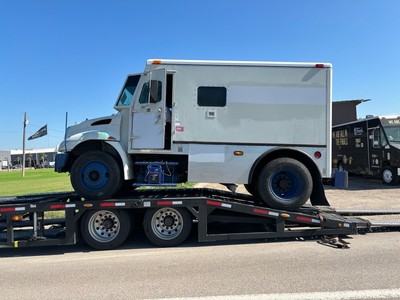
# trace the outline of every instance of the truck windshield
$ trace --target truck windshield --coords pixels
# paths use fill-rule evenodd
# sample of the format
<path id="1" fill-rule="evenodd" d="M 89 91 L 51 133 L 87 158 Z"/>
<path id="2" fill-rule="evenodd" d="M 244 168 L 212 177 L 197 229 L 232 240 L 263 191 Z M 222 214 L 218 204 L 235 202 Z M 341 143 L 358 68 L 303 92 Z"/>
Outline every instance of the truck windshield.
<path id="1" fill-rule="evenodd" d="M 133 75 L 128 77 L 126 81 L 121 93 L 118 98 L 118 100 L 116 106 L 127 106 L 131 104 L 133 97 L 135 91 L 139 81 L 140 77 L 140 75 Z"/>
<path id="2" fill-rule="evenodd" d="M 384 126 L 384 129 L 389 142 L 390 143 L 400 143 L 400 124 L 395 124 L 397 125 L 392 125 Z"/>

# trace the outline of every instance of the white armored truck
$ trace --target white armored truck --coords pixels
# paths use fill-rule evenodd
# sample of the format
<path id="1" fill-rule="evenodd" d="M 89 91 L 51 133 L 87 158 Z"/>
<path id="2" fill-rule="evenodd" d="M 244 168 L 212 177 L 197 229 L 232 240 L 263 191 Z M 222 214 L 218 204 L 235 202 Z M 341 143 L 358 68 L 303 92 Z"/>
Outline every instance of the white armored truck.
<path id="1" fill-rule="evenodd" d="M 119 112 L 114 115 L 85 121 L 67 128 L 65 139 L 58 147 L 55 170 L 59 172 L 70 172 L 71 183 L 76 192 L 87 199 L 96 200 L 108 199 L 137 186 L 156 186 L 173 185 L 184 182 L 199 182 L 222 183 L 230 187 L 244 183 L 248 191 L 269 207 L 280 209 L 297 210 L 311 197 L 311 201 L 324 198 L 321 179 L 331 176 L 331 65 L 326 63 L 297 63 L 230 61 L 201 61 L 150 59 L 143 73 L 128 76 L 114 107 Z"/>

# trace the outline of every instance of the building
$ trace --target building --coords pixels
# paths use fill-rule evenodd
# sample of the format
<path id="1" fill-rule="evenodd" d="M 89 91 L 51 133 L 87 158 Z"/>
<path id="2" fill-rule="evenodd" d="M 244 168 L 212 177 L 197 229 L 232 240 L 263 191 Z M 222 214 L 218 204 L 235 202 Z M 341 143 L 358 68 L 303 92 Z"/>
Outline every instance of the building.
<path id="1" fill-rule="evenodd" d="M 359 99 L 355 100 L 348 100 L 334 101 L 332 104 L 332 126 L 333 126 L 350 122 L 358 120 L 357 115 L 357 111 L 356 106 L 360 104 L 371 100 L 369 99 Z"/>
<path id="2" fill-rule="evenodd" d="M 54 166 L 56 152 L 55 148 L 45 148 L 41 149 L 25 149 L 25 165 L 27 168 L 31 167 L 36 168 L 45 167 L 49 167 Z M 11 166 L 18 166 L 22 165 L 23 154 L 23 150 L 10 150 L 10 156 Z"/>
<path id="3" fill-rule="evenodd" d="M 7 169 L 10 164 L 11 158 L 10 151 L 6 151 L 0 150 L 0 170 L 3 169 Z"/>

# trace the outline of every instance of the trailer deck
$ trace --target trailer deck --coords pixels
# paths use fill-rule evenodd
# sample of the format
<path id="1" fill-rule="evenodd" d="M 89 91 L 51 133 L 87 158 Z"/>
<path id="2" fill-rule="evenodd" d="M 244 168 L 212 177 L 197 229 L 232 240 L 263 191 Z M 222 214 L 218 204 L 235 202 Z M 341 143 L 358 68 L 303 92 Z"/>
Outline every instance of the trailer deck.
<path id="1" fill-rule="evenodd" d="M 336 210 L 328 206 L 304 206 L 298 211 L 286 211 L 267 208 L 258 201 L 253 196 L 210 189 L 151 189 L 138 191 L 129 196 L 106 200 L 96 201 L 84 200 L 73 192 L 22 196 L 16 197 L 0 197 L 0 247 L 26 247 L 50 245 L 71 245 L 77 243 L 80 235 L 92 247 L 98 249 L 111 249 L 117 247 L 124 242 L 130 231 L 134 219 L 143 220 L 143 226 L 146 234 L 153 243 L 160 246 L 172 246 L 183 242 L 193 223 L 197 225 L 198 242 L 252 239 L 271 239 L 305 237 L 322 237 L 325 241 L 332 237 L 341 237 L 369 231 L 374 228 L 400 228 L 400 220 L 382 221 L 371 221 L 356 216 L 363 215 L 400 215 L 400 210 Z"/>

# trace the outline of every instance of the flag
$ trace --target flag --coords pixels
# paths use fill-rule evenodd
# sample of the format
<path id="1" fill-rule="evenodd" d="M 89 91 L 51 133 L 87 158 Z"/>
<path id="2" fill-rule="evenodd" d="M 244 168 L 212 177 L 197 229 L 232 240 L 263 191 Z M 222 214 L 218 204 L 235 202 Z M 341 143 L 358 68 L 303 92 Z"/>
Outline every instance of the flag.
<path id="1" fill-rule="evenodd" d="M 47 135 L 47 123 L 45 126 L 41 127 L 38 131 L 28 138 L 28 140 L 36 139 L 37 138 L 41 137 L 45 135 Z"/>

